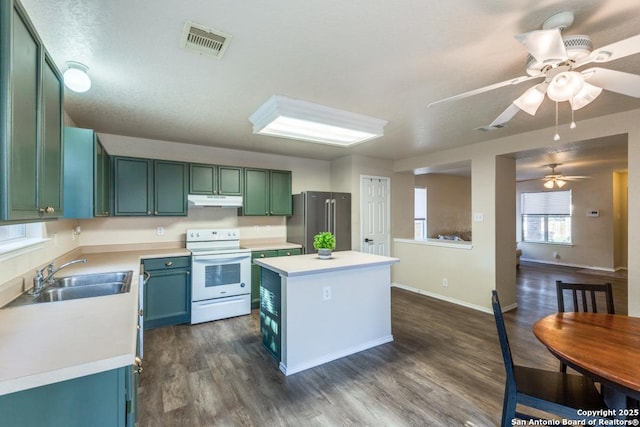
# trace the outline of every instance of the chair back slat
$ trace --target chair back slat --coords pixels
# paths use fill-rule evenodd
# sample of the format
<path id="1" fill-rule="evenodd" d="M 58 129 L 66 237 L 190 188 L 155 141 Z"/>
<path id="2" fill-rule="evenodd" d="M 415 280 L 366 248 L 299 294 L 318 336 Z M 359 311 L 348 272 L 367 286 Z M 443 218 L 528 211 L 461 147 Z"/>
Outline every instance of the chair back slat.
<path id="1" fill-rule="evenodd" d="M 609 314 L 615 314 L 613 299 L 612 287 L 612 283 L 596 284 L 590 284 L 568 283 L 556 280 L 558 307 L 559 312 L 571 311 L 580 312 L 580 311 L 598 313 L 598 302 L 597 295 L 603 296 L 606 306 L 606 312 Z M 573 304 L 573 310 L 565 306 L 564 290 L 570 291 Z"/>

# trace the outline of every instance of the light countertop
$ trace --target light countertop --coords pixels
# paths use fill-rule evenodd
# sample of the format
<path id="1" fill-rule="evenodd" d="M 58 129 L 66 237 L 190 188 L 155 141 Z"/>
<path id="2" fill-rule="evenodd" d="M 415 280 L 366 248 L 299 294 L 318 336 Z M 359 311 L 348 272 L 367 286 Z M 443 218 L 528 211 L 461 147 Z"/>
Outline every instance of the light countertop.
<path id="1" fill-rule="evenodd" d="M 278 250 L 295 249 L 301 249 L 303 245 L 293 243 L 285 242 L 263 242 L 241 241 L 241 247 L 247 249 L 254 251 Z"/>
<path id="2" fill-rule="evenodd" d="M 288 257 L 279 257 L 255 259 L 254 263 L 288 277 L 322 273 L 343 270 L 381 265 L 388 265 L 399 262 L 399 258 L 395 258 L 354 251 L 333 251 L 331 259 L 321 259 L 315 254 L 310 254 Z"/>
<path id="3" fill-rule="evenodd" d="M 191 252 L 182 248 L 177 248 L 101 253 L 85 253 L 78 256 L 89 259 L 86 264 L 75 264 L 59 272 L 56 277 L 79 274 L 134 270 L 130 291 L 123 294 L 56 302 L 27 305 L 0 309 L 0 395 L 92 374 L 133 364 L 136 356 L 138 296 L 138 281 L 141 259 L 171 256 L 189 256 Z"/>

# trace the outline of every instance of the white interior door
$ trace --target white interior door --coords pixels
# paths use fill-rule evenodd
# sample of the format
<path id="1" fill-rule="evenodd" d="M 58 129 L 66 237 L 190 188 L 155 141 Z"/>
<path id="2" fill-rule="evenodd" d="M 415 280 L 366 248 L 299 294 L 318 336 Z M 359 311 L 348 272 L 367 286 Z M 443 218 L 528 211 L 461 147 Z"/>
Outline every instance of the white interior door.
<path id="1" fill-rule="evenodd" d="M 390 256 L 390 180 L 388 177 L 365 176 L 361 175 L 361 251 L 374 254 Z"/>

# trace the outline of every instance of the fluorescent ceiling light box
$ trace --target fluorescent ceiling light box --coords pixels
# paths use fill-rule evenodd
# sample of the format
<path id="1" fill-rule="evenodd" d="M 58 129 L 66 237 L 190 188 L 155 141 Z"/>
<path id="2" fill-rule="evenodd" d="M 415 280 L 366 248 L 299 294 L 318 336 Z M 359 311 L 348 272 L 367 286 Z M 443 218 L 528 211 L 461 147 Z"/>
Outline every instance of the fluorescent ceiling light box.
<path id="1" fill-rule="evenodd" d="M 260 108 L 248 118 L 253 125 L 253 133 L 335 145 L 346 147 L 383 136 L 383 130 L 388 121 L 295 99 L 274 95 L 267 100 Z"/>

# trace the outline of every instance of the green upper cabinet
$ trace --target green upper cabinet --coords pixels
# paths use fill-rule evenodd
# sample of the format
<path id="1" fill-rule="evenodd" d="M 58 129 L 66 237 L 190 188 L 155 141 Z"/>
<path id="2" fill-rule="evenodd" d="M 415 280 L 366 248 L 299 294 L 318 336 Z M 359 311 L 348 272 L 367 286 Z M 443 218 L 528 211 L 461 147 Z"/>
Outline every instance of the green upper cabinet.
<path id="1" fill-rule="evenodd" d="M 109 157 L 100 142 L 95 132 L 90 129 L 67 127 L 64 131 L 64 194 L 65 218 L 91 218 L 95 216 L 109 216 L 110 207 Z"/>
<path id="2" fill-rule="evenodd" d="M 163 216 L 187 216 L 187 194 L 188 186 L 187 163 L 124 157 L 114 157 L 113 164 L 114 214 L 120 216 L 154 215 Z"/>
<path id="3" fill-rule="evenodd" d="M 62 185 L 62 156 L 63 90 L 62 77 L 47 53 L 25 11 L 18 2 L 8 0 L 0 2 L 0 163 L 0 220 L 22 220 L 26 221 L 59 217 L 63 214 Z"/>
<path id="4" fill-rule="evenodd" d="M 154 215 L 177 216 L 187 216 L 187 184 L 188 180 L 186 163 L 158 160 L 154 160 Z"/>
<path id="5" fill-rule="evenodd" d="M 243 170 L 241 167 L 209 165 L 201 164 L 189 164 L 190 177 L 189 194 L 208 195 L 242 195 L 243 187 Z"/>
<path id="6" fill-rule="evenodd" d="M 275 215 L 288 216 L 292 215 L 292 202 L 291 171 L 271 170 L 269 175 L 270 181 L 269 195 L 270 197 L 270 215 Z"/>
<path id="7" fill-rule="evenodd" d="M 245 177 L 243 203 L 243 215 L 250 216 L 260 216 L 279 215 L 284 216 L 292 214 L 291 193 L 291 171 L 257 169 L 245 168 Z"/>

